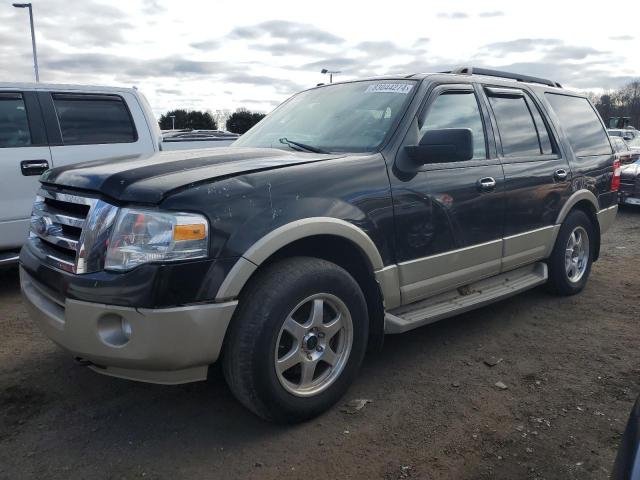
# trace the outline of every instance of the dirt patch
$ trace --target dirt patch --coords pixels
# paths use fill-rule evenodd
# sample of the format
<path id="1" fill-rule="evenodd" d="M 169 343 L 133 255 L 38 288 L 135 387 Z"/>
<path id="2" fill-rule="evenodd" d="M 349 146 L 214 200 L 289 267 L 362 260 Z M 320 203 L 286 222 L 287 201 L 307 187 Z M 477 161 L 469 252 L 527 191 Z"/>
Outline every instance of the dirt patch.
<path id="1" fill-rule="evenodd" d="M 174 387 L 140 384 L 101 376 L 77 365 L 30 324 L 20 300 L 16 270 L 0 273 L 0 403 L 3 434 L 0 438 L 0 478 L 114 478 L 373 479 L 607 479 L 627 417 L 640 388 L 640 237 L 640 209 L 624 209 L 603 242 L 601 259 L 595 264 L 588 287 L 581 295 L 568 298 L 553 297 L 540 288 L 500 303 L 401 335 L 387 337 L 384 352 L 368 356 L 361 373 L 342 403 L 319 418 L 302 425 L 283 427 L 264 423 L 247 412 L 233 399 L 216 368 L 209 382 Z M 356 398 L 373 400 L 354 413 L 342 405 Z M 495 387 L 501 381 L 507 389 Z"/>

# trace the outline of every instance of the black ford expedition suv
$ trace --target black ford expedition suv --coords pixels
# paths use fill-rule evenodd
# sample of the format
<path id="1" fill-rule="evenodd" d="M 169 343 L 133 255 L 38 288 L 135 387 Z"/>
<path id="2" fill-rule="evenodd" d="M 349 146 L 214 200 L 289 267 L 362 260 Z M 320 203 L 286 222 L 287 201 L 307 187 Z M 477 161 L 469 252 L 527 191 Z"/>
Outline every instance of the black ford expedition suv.
<path id="1" fill-rule="evenodd" d="M 293 96 L 229 148 L 163 153 L 55 168 L 45 173 L 34 206 L 29 240 L 21 252 L 21 287 L 32 317 L 51 339 L 98 373 L 142 381 L 173 384 L 207 379 L 208 366 L 220 359 L 228 385 L 243 405 L 262 417 L 281 422 L 301 420 L 319 414 L 338 400 L 354 379 L 367 349 L 380 347 L 385 334 L 398 334 L 544 284 L 560 296 L 580 293 L 599 254 L 601 235 L 616 218 L 619 169 L 602 121 L 588 100 L 548 80 L 468 67 L 451 73 L 389 77 L 319 86 Z"/>

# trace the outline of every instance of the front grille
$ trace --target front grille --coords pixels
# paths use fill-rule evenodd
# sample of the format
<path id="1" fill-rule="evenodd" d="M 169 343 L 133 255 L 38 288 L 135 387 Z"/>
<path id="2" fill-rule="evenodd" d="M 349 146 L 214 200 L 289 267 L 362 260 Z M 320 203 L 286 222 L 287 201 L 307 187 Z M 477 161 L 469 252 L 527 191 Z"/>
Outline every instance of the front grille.
<path id="1" fill-rule="evenodd" d="M 74 273 L 89 273 L 102 269 L 109 234 L 118 208 L 98 199 L 42 189 L 38 193 L 33 208 L 30 230 L 30 242 L 39 251 L 49 264 L 66 271 Z"/>

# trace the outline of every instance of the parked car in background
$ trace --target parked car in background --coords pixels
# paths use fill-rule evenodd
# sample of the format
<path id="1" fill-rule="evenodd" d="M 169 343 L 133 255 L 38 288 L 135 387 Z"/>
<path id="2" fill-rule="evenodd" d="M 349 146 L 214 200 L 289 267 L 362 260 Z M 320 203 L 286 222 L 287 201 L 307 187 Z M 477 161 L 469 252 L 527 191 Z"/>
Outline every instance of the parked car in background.
<path id="1" fill-rule="evenodd" d="M 620 181 L 619 199 L 621 204 L 640 206 L 640 160 L 637 160 L 630 164 L 622 166 L 621 170 Z"/>
<path id="2" fill-rule="evenodd" d="M 632 153 L 640 155 L 640 131 L 630 127 L 625 129 L 611 129 L 607 130 L 608 134 L 612 137 L 619 137 L 623 139 L 627 144 Z"/>
<path id="3" fill-rule="evenodd" d="M 628 141 L 640 136 L 640 132 L 634 128 L 630 127 L 629 128 L 619 129 L 608 129 L 607 132 L 610 136 L 614 136 L 621 137 Z"/>
<path id="4" fill-rule="evenodd" d="M 197 130 L 187 129 L 185 130 L 174 130 L 162 131 L 163 141 L 163 150 L 178 150 L 196 148 L 211 148 L 231 145 L 234 141 L 238 139 L 240 135 L 230 132 L 222 130 Z"/>
<path id="5" fill-rule="evenodd" d="M 622 137 L 614 136 L 610 136 L 611 143 L 622 165 L 630 163 L 640 158 L 640 152 L 633 152 L 630 148 L 627 143 Z"/>
<path id="6" fill-rule="evenodd" d="M 398 334 L 497 301 L 542 284 L 558 295 L 575 295 L 584 288 L 600 251 L 600 239 L 616 218 L 620 168 L 601 119 L 588 99 L 549 80 L 490 70 L 465 68 L 452 73 L 404 75 L 325 85 L 296 94 L 241 137 L 232 147 L 194 151 L 162 152 L 146 158 L 60 167 L 44 173 L 34 207 L 30 237 L 20 253 L 21 286 L 29 313 L 43 331 L 85 365 L 103 374 L 149 382 L 176 384 L 207 379 L 209 366 L 221 358 L 225 379 L 238 399 L 255 414 L 278 422 L 299 421 L 322 413 L 343 395 L 356 376 L 368 348 L 381 348 L 384 334 Z"/>
<path id="7" fill-rule="evenodd" d="M 39 184 L 37 179 L 46 169 L 94 160 L 108 160 L 153 154 L 166 146 L 172 149 L 179 144 L 181 148 L 201 148 L 215 145 L 210 141 L 193 141 L 186 143 L 164 143 L 157 121 L 145 97 L 137 89 L 108 87 L 0 82 L 0 178 L 2 182 L 0 193 L 0 266 L 16 262 L 20 248 L 26 239 L 33 201 Z"/>

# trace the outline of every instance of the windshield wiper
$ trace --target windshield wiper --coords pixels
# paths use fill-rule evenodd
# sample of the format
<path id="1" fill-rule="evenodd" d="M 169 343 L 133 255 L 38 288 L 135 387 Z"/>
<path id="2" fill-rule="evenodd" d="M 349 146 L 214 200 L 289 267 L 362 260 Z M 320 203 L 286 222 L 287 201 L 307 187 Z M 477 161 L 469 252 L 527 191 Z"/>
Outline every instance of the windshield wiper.
<path id="1" fill-rule="evenodd" d="M 331 153 L 318 147 L 312 146 L 302 143 L 290 140 L 285 137 L 279 139 L 280 143 L 287 145 L 295 150 L 312 152 L 315 153 Z M 299 148 L 293 148 L 297 146 Z"/>

